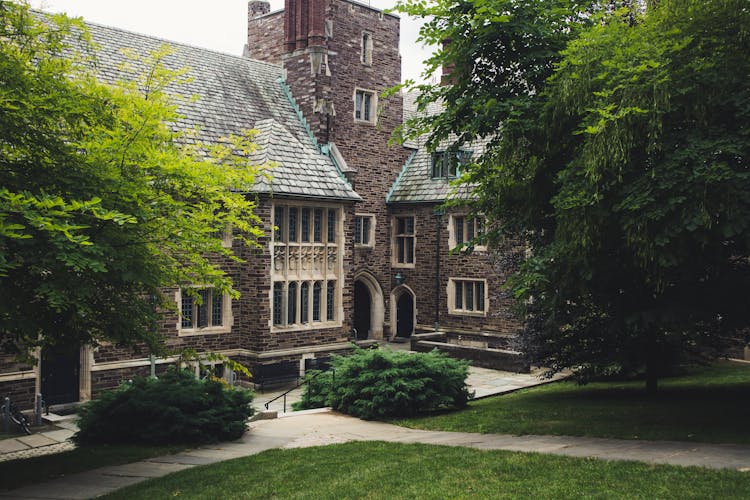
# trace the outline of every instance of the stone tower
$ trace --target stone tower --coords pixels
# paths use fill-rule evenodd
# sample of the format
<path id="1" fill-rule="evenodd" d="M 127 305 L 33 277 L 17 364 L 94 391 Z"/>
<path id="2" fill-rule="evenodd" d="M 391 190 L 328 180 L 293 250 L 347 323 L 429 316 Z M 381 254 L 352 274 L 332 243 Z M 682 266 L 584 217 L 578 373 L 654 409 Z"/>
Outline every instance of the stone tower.
<path id="1" fill-rule="evenodd" d="M 403 106 L 400 94 L 384 99 L 381 93 L 401 82 L 401 58 L 399 52 L 400 18 L 352 0 L 286 0 L 284 11 L 269 12 L 258 5 L 265 2 L 250 1 L 247 55 L 252 58 L 283 64 L 286 75 L 286 82 L 319 144 L 331 150 L 340 167 L 364 201 L 356 205 L 352 231 L 360 230 L 361 216 L 367 216 L 370 233 L 367 244 L 354 243 L 352 277 L 354 286 L 361 275 L 366 282 L 372 316 L 367 329 L 371 337 L 379 338 L 389 320 L 385 305 L 393 280 L 390 264 L 390 222 L 385 198 L 408 157 L 408 151 L 397 145 L 389 145 L 389 140 L 395 128 L 403 122 Z"/>

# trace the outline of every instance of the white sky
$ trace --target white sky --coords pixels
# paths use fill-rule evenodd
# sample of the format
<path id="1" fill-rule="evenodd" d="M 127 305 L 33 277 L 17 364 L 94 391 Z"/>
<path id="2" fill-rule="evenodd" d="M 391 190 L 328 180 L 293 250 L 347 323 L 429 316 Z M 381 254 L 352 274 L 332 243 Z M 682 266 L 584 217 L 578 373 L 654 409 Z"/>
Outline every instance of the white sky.
<path id="1" fill-rule="evenodd" d="M 82 16 L 85 20 L 231 54 L 241 55 L 247 36 L 247 0 L 215 0 L 211 1 L 183 0 L 32 0 L 32 6 L 51 12 L 65 12 L 71 16 Z M 416 40 L 420 22 L 401 16 L 401 29 L 402 77 L 421 81 L 422 63 L 431 51 L 417 45 Z M 360 0 L 380 10 L 394 5 L 396 0 Z M 284 8 L 284 0 L 271 0 L 271 11 Z"/>

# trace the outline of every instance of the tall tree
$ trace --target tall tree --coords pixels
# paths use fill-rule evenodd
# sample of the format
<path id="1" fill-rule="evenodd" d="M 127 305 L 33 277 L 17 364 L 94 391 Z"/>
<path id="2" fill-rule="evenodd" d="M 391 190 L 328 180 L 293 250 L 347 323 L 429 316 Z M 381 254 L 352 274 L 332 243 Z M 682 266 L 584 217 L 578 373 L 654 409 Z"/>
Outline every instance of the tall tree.
<path id="1" fill-rule="evenodd" d="M 223 232 L 229 227 L 249 246 L 260 233 L 258 219 L 253 213 L 254 201 L 245 196 L 259 168 L 248 164 L 246 154 L 252 149 L 251 134 L 227 138 L 222 144 L 189 146 L 187 133 L 176 132 L 166 125 L 178 121 L 177 103 L 164 90 L 184 75 L 167 70 L 158 62 L 169 50 L 146 56 L 148 71 L 137 80 L 110 86 L 99 83 L 91 71 L 91 50 L 74 50 L 87 40 L 84 24 L 61 16 L 40 18 L 21 3 L 0 1 L 0 343 L 4 350 L 25 355 L 38 345 L 79 344 L 97 339 L 128 343 L 147 342 L 155 351 L 159 346 L 155 331 L 160 308 L 170 307 L 161 288 L 195 282 L 235 294 L 230 278 L 217 266 L 215 256 L 238 258 L 221 244 Z"/>
<path id="2" fill-rule="evenodd" d="M 468 48 L 452 42 L 432 60 L 434 64 L 457 61 L 452 88 L 428 92 L 424 101 L 444 97 L 445 112 L 418 123 L 412 133 L 424 132 L 429 120 L 434 123 L 433 140 L 445 139 L 449 130 L 459 131 L 459 139 L 495 133 L 492 145 L 462 179 L 478 185 L 476 207 L 496 222 L 491 240 L 513 235 L 528 240 L 533 252 L 511 283 L 527 325 L 522 337 L 528 354 L 554 371 L 572 367 L 582 380 L 602 374 L 646 370 L 649 389 L 655 390 L 657 378 L 677 362 L 715 355 L 723 337 L 749 324 L 745 300 L 750 284 L 748 269 L 750 226 L 750 172 L 747 167 L 750 142 L 749 32 L 750 8 L 745 0 L 660 0 L 644 11 L 633 8 L 612 9 L 610 3 L 586 7 L 588 14 L 563 16 L 565 22 L 584 20 L 560 30 L 563 44 L 549 45 L 547 73 L 534 81 L 523 73 L 527 56 L 501 62 L 511 77 L 487 82 L 473 73 L 483 72 L 471 49 L 474 34 L 488 30 L 506 31 L 495 52 L 527 46 L 538 32 L 551 32 L 559 25 L 541 16 L 522 29 L 511 28 L 542 3 L 561 6 L 560 2 L 482 1 L 440 3 L 432 23 L 451 25 L 457 9 L 474 20 L 465 26 Z M 523 96 L 499 102 L 490 87 L 510 88 L 508 80 L 535 82 Z M 473 113 L 447 97 L 462 93 L 471 96 Z M 404 10 L 420 11 L 416 2 Z"/>

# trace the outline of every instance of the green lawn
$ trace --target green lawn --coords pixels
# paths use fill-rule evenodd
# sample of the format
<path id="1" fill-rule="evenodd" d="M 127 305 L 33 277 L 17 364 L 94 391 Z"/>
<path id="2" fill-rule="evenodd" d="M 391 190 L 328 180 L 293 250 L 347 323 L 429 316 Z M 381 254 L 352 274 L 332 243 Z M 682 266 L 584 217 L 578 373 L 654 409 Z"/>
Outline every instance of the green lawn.
<path id="1" fill-rule="evenodd" d="M 6 490 L 18 488 L 22 486 L 49 480 L 66 475 L 111 465 L 116 465 L 134 462 L 152 457 L 176 453 L 185 449 L 185 446 L 157 447 L 131 446 L 102 446 L 77 448 L 67 452 L 19 460 L 0 462 L 0 490 Z"/>
<path id="2" fill-rule="evenodd" d="M 576 498 L 586 497 L 607 498 L 746 498 L 750 489 L 750 474 L 738 472 L 650 465 L 632 462 L 617 462 L 500 451 L 490 451 L 430 445 L 374 442 L 357 442 L 313 448 L 268 451 L 261 454 L 183 471 L 118 491 L 105 498 L 126 499 L 178 498 L 286 498 L 336 499 L 341 498 Z"/>
<path id="3" fill-rule="evenodd" d="M 695 370 L 683 376 L 660 380 L 659 392 L 654 398 L 645 393 L 643 381 L 594 383 L 581 387 L 572 382 L 559 382 L 473 402 L 464 410 L 419 418 L 401 420 L 393 422 L 408 427 L 437 430 L 489 433 L 573 435 L 634 439 L 693 441 L 721 443 L 750 443 L 750 365 L 724 362 L 712 366 Z"/>

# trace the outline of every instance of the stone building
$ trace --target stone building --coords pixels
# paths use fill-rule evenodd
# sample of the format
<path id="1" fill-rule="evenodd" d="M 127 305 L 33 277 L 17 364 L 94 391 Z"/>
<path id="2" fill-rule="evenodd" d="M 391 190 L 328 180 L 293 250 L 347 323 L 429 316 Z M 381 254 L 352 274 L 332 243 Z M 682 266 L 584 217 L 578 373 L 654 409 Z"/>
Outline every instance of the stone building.
<path id="1" fill-rule="evenodd" d="M 166 344 L 174 353 L 186 348 L 222 353 L 251 367 L 257 383 L 268 377 L 301 372 L 314 361 L 351 349 L 350 338 L 377 339 L 408 337 L 417 331 L 492 332 L 512 336 L 519 327 L 510 314 L 500 285 L 511 268 L 479 246 L 472 252 L 450 251 L 482 230 L 482 221 L 457 208 L 444 212 L 440 205 L 451 193 L 450 181 L 469 155 L 479 153 L 480 143 L 458 152 L 427 151 L 418 144 L 390 145 L 391 134 L 413 108 L 413 99 L 398 94 L 384 99 L 382 92 L 400 82 L 399 17 L 351 0 L 286 0 L 285 10 L 271 12 L 267 1 L 254 0 L 249 3 L 248 41 L 243 58 L 178 44 L 163 63 L 171 68 L 187 68 L 191 81 L 178 91 L 200 98 L 181 107 L 184 118 L 176 127 L 197 127 L 202 140 L 210 142 L 245 129 L 257 129 L 258 152 L 251 162 L 273 162 L 270 179 L 260 179 L 253 191 L 266 231 L 259 250 L 235 248 L 245 263 L 225 263 L 242 297 L 236 300 L 204 290 L 201 307 L 179 289 L 172 290 L 179 312 L 167 315 L 161 325 Z M 0 394 L 11 396 L 21 406 L 30 407 L 39 392 L 52 404 L 85 400 L 131 376 L 163 370 L 178 358 L 152 359 L 149 354 L 104 343 L 96 346 L 74 346 L 69 353 L 41 353 L 36 366 L 22 366 L 0 357 Z M 146 54 L 160 47 L 163 40 L 90 24 L 101 78 L 120 78 L 124 47 Z"/>

